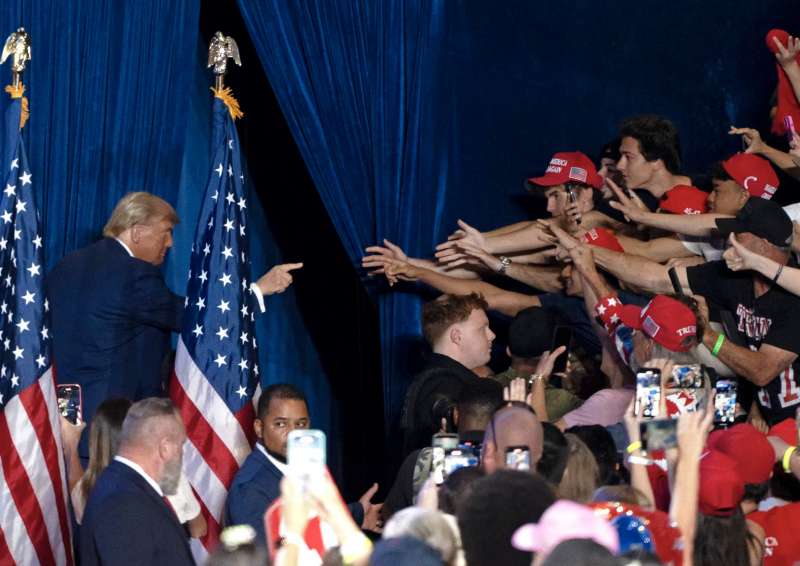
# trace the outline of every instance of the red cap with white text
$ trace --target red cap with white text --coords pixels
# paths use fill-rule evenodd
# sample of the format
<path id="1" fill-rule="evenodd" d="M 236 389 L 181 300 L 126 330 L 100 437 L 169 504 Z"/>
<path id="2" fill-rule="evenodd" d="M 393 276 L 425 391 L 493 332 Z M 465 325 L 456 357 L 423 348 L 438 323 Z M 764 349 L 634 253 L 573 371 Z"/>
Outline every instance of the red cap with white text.
<path id="1" fill-rule="evenodd" d="M 746 153 L 737 153 L 722 163 L 723 168 L 735 181 L 749 192 L 752 197 L 771 199 L 779 185 L 779 180 L 774 170 L 767 160 L 759 156 Z"/>
<path id="2" fill-rule="evenodd" d="M 530 178 L 526 181 L 531 184 L 547 187 L 573 182 L 580 183 L 599 189 L 602 185 L 602 179 L 598 174 L 594 164 L 583 152 L 558 152 L 552 157 L 544 175 L 539 177 Z"/>
<path id="3" fill-rule="evenodd" d="M 676 214 L 687 215 L 702 214 L 707 212 L 707 201 L 709 194 L 695 187 L 686 185 L 678 185 L 668 191 L 663 195 L 659 204 L 659 209 Z"/>
<path id="4" fill-rule="evenodd" d="M 682 352 L 690 350 L 696 343 L 696 336 L 697 326 L 695 314 L 687 305 L 675 299 L 665 295 L 657 295 L 643 308 L 633 305 L 624 305 L 619 312 L 619 316 L 622 323 L 630 328 L 641 330 L 646 335 L 659 344 L 671 351 Z"/>

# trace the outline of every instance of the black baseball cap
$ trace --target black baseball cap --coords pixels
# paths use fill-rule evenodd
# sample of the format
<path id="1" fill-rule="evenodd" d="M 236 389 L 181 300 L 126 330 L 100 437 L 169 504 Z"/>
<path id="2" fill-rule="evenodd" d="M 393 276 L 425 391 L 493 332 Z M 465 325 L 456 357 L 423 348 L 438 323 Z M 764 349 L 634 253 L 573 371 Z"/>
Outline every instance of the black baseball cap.
<path id="1" fill-rule="evenodd" d="M 717 230 L 726 238 L 730 234 L 750 233 L 766 240 L 778 247 L 786 247 L 791 244 L 793 233 L 793 223 L 781 206 L 772 201 L 761 198 L 753 197 L 747 201 L 742 209 L 737 214 L 735 218 L 716 219 Z"/>
<path id="2" fill-rule="evenodd" d="M 545 307 L 530 307 L 519 312 L 510 324 L 508 334 L 508 346 L 512 356 L 523 358 L 533 358 L 539 356 L 551 347 L 552 338 L 557 322 L 555 315 Z"/>

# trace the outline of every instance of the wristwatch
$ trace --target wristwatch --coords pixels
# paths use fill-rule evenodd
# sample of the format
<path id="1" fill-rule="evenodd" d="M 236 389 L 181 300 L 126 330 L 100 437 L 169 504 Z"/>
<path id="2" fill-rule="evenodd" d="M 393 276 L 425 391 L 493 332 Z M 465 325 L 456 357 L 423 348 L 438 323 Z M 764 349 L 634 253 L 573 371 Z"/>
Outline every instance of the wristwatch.
<path id="1" fill-rule="evenodd" d="M 500 265 L 497 270 L 497 272 L 504 275 L 508 267 L 512 262 L 511 259 L 506 256 L 499 256 L 500 264 Z"/>

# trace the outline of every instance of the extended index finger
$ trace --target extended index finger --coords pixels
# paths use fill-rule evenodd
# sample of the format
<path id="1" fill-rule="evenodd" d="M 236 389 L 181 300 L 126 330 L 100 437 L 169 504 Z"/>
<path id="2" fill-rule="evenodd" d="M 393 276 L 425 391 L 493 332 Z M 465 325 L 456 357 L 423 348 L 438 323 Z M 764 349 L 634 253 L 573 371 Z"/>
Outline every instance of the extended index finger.
<path id="1" fill-rule="evenodd" d="M 304 264 L 302 262 L 300 263 L 290 263 L 282 264 L 281 268 L 282 267 L 284 271 L 291 271 L 302 268 Z"/>

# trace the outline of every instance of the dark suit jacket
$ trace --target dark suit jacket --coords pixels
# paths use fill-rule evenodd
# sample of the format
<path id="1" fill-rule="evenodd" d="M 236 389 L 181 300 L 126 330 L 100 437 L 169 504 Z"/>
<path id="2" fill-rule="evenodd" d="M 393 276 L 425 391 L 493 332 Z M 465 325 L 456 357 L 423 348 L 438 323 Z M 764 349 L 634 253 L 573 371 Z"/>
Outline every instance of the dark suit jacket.
<path id="1" fill-rule="evenodd" d="M 89 497 L 80 529 L 80 553 L 82 566 L 108 565 L 113 566 L 178 566 L 194 564 L 186 533 L 172 510 L 142 476 L 122 462 L 113 461 L 99 477 Z"/>
<path id="2" fill-rule="evenodd" d="M 129 255 L 119 242 L 107 237 L 64 258 L 47 277 L 48 294 L 51 304 L 54 356 L 59 383 L 77 383 L 82 386 L 84 420 L 89 422 L 101 402 L 114 396 L 135 400 L 164 394 L 165 360 L 170 350 L 170 332 L 180 330 L 185 300 L 168 290 L 159 268 Z M 87 458 L 86 433 L 80 446 L 80 455 Z"/>
<path id="3" fill-rule="evenodd" d="M 225 525 L 248 524 L 254 528 L 261 543 L 265 544 L 265 535 L 263 517 L 266 510 L 272 502 L 280 496 L 280 481 L 283 475 L 258 448 L 255 446 L 236 474 L 229 489 L 225 512 Z"/>
<path id="4" fill-rule="evenodd" d="M 274 500 L 280 497 L 280 482 L 283 474 L 266 456 L 259 448 L 255 447 L 236 474 L 229 489 L 225 510 L 225 525 L 248 524 L 254 528 L 261 543 L 266 545 L 266 540 L 264 528 L 264 513 Z M 358 502 L 348 504 L 348 508 L 355 522 L 360 525 L 364 518 L 364 511 L 362 505 Z"/>

